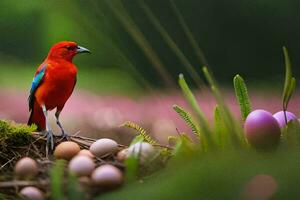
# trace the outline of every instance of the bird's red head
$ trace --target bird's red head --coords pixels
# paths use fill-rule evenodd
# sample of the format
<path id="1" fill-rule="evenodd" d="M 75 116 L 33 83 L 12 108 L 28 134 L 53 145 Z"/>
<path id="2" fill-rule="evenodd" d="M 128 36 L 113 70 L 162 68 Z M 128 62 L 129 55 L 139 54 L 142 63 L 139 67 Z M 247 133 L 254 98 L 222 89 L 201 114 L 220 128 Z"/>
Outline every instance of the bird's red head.
<path id="1" fill-rule="evenodd" d="M 73 58 L 76 54 L 81 53 L 89 53 L 91 52 L 87 49 L 83 47 L 77 45 L 77 43 L 68 41 L 62 41 L 64 42 L 60 42 L 52 46 L 50 50 L 48 55 L 48 59 L 63 59 L 68 61 L 72 61 Z"/>

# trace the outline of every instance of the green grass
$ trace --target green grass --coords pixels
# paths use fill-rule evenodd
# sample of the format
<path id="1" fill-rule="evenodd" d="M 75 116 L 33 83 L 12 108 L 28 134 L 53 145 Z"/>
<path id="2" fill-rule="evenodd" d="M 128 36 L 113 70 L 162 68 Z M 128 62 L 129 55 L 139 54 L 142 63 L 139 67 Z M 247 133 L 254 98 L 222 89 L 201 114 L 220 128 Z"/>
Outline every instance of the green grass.
<path id="1" fill-rule="evenodd" d="M 280 151 L 273 154 L 260 154 L 253 152 L 233 152 L 211 153 L 203 156 L 195 155 L 185 158 L 180 159 L 175 162 L 170 162 L 168 167 L 148 180 L 143 183 L 129 184 L 118 191 L 112 192 L 100 197 L 101 200 L 125 199 L 144 199 L 142 200 L 158 199 L 162 200 L 167 199 L 177 200 L 184 199 L 239 199 L 245 183 L 257 174 L 267 174 L 272 176 L 277 182 L 279 187 L 273 199 L 293 199 L 300 196 L 300 192 L 297 187 L 300 176 L 300 163 L 298 157 L 300 151 L 298 149 L 293 151 Z"/>
<path id="2" fill-rule="evenodd" d="M 236 135 L 238 139 L 234 138 L 229 138 L 233 141 L 231 144 L 239 143 L 234 149 L 227 147 L 222 149 L 222 151 L 217 151 L 212 147 L 209 152 L 202 149 L 196 151 L 181 147 L 181 149 L 186 149 L 186 153 L 180 153 L 175 155 L 166 168 L 149 178 L 145 178 L 143 184 L 137 182 L 134 184 L 129 184 L 117 192 L 108 194 L 98 198 L 102 200 L 125 199 L 158 199 L 162 200 L 167 199 L 177 200 L 184 199 L 241 199 L 241 195 L 244 194 L 246 184 L 256 175 L 264 174 L 272 177 L 278 187 L 272 197 L 272 199 L 298 199 L 300 195 L 297 184 L 300 177 L 299 144 L 289 142 L 292 140 L 287 137 L 293 137 L 292 141 L 299 141 L 299 123 L 288 123 L 286 131 L 281 139 L 281 143 L 279 147 L 270 151 L 256 151 L 248 146 L 245 140 L 243 132 L 237 121 L 231 116 L 231 112 L 227 107 L 223 100 L 222 95 L 213 77 L 206 67 L 203 71 L 218 104 L 217 108 L 215 112 L 216 122 L 215 132 L 221 130 L 226 134 L 226 131 L 232 135 Z M 246 118 L 251 109 L 250 102 L 247 92 L 247 88 L 242 78 L 234 82 L 237 97 L 240 104 L 242 117 Z M 287 109 L 288 102 L 293 93 L 296 81 L 292 77 L 290 66 L 285 68 L 287 75 L 283 95 L 283 104 Z M 196 114 L 200 109 L 197 104 L 191 91 L 190 91 L 181 74 L 179 83 L 188 102 L 194 102 L 191 107 Z M 256 182 L 257 186 L 256 190 L 250 192 L 253 193 L 260 191 L 268 191 L 268 185 L 262 185 Z M 189 126 L 190 122 L 185 115 L 179 114 L 186 122 Z M 202 134 L 199 141 L 207 139 Z M 222 130 L 224 124 L 229 126 Z M 218 140 L 216 137 L 212 140 Z M 264 190 L 260 189 L 264 186 Z"/>

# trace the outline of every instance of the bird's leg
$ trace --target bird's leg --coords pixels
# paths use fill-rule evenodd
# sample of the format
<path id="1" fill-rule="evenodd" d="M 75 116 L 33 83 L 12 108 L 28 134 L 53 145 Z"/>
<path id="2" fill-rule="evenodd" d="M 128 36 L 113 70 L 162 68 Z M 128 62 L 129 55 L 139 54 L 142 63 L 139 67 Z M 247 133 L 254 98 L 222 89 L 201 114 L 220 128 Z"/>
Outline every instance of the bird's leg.
<path id="1" fill-rule="evenodd" d="M 45 105 L 42 105 L 42 109 L 45 117 L 46 123 L 46 135 L 47 139 L 46 146 L 46 155 L 48 155 L 49 150 L 49 146 L 51 151 L 52 151 L 54 147 L 53 134 L 53 132 L 49 124 L 49 122 L 47 110 Z"/>
<path id="2" fill-rule="evenodd" d="M 67 139 L 68 139 L 68 135 L 63 128 L 61 122 L 60 123 L 59 118 L 61 110 L 57 110 L 55 114 L 56 120 L 57 125 L 58 125 L 61 130 L 62 135 L 61 133 L 62 138 Z"/>

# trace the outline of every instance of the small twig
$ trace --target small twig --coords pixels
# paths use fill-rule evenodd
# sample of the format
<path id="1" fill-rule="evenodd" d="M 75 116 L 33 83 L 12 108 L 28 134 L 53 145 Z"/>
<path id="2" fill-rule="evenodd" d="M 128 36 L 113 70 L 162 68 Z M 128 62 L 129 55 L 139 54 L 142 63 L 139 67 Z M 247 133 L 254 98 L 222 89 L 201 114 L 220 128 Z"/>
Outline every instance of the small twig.
<path id="1" fill-rule="evenodd" d="M 74 137 L 78 135 L 81 131 L 80 130 L 78 131 L 74 134 L 72 136 Z"/>
<path id="2" fill-rule="evenodd" d="M 76 135 L 80 133 L 80 131 L 77 132 L 73 135 L 68 136 L 73 139 L 80 139 L 80 140 L 93 142 L 97 140 L 95 139 L 82 136 L 80 136 Z M 42 136 L 41 136 L 39 132 L 32 132 L 32 134 L 36 139 L 37 140 L 33 142 L 36 142 L 38 140 L 46 140 L 46 138 Z M 59 138 L 61 138 L 61 136 L 55 135 L 53 136 L 58 139 Z"/>
<path id="3" fill-rule="evenodd" d="M 73 135 L 69 137 L 74 138 L 85 140 L 92 141 L 93 142 L 97 140 L 95 139 L 82 136 Z"/>
<path id="4" fill-rule="evenodd" d="M 157 144 L 153 144 L 153 146 L 155 146 L 168 149 L 171 150 L 173 150 L 175 148 L 168 146 Z"/>
<path id="5" fill-rule="evenodd" d="M 40 159 L 42 160 L 38 160 L 38 163 L 43 164 L 53 164 L 54 162 L 50 160 L 46 160 Z"/>
<path id="6" fill-rule="evenodd" d="M 43 158 L 37 150 L 35 148 L 34 150 L 30 149 L 31 152 L 35 154 L 35 155 L 41 159 Z"/>
<path id="7" fill-rule="evenodd" d="M 75 142 L 86 148 L 89 148 L 91 144 L 92 143 L 82 140 L 80 141 L 79 139 L 71 138 L 70 139 L 70 140 Z"/>
<path id="8" fill-rule="evenodd" d="M 33 186 L 46 186 L 50 183 L 47 181 L 20 181 L 14 180 L 12 181 L 0 182 L 0 188 L 12 188 L 16 187 Z"/>
<path id="9" fill-rule="evenodd" d="M 176 128 L 176 134 L 177 132 L 178 136 L 181 136 L 182 135 L 179 130 L 180 129 Z"/>
<path id="10" fill-rule="evenodd" d="M 118 144 L 118 147 L 125 148 L 129 147 L 126 145 Z"/>
<path id="11" fill-rule="evenodd" d="M 14 157 L 12 158 L 5 163 L 0 167 L 0 171 L 2 169 L 8 164 L 13 161 L 16 157 Z"/>

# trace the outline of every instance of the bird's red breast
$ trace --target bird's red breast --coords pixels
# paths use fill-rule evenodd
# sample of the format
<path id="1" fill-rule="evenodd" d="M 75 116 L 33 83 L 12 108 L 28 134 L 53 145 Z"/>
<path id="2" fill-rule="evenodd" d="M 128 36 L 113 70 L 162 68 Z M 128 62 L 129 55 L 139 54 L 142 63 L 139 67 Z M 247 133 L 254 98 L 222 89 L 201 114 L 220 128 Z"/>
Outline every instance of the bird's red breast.
<path id="1" fill-rule="evenodd" d="M 35 98 L 39 105 L 45 104 L 47 110 L 51 110 L 57 107 L 62 109 L 65 103 L 71 95 L 75 85 L 76 81 L 77 69 L 75 65 L 69 62 L 63 61 L 54 61 L 46 59 L 45 63 L 47 63 L 47 67 L 45 71 L 43 82 L 37 89 L 35 93 Z"/>
<path id="2" fill-rule="evenodd" d="M 47 65 L 43 79 L 42 83 L 37 89 L 35 93 L 35 97 L 38 104 L 40 105 L 45 104 L 46 108 L 50 110 L 56 107 L 62 108 L 72 93 L 76 82 L 77 68 L 72 62 L 73 57 L 76 55 L 76 51 L 77 45 L 75 42 L 61 42 L 56 44 L 51 48 L 47 57 L 43 63 L 38 69 L 36 73 L 43 67 L 41 66 Z"/>
<path id="3" fill-rule="evenodd" d="M 84 48 L 79 46 L 74 42 L 63 41 L 65 42 L 60 42 L 52 46 L 49 52 L 47 57 L 44 61 L 38 68 L 35 75 L 31 92 L 29 99 L 30 108 L 32 111 L 28 124 L 36 123 L 41 130 L 45 129 L 45 118 L 41 109 L 41 105 L 45 105 L 47 110 L 51 110 L 55 108 L 58 110 L 62 110 L 66 102 L 72 93 L 76 83 L 77 69 L 75 65 L 72 62 L 73 57 L 78 53 L 89 52 L 88 50 Z"/>

